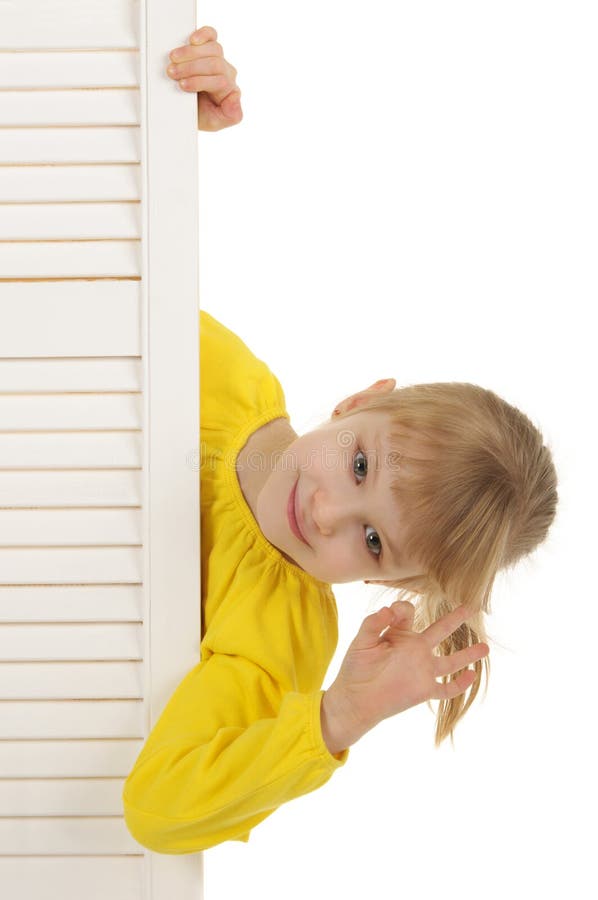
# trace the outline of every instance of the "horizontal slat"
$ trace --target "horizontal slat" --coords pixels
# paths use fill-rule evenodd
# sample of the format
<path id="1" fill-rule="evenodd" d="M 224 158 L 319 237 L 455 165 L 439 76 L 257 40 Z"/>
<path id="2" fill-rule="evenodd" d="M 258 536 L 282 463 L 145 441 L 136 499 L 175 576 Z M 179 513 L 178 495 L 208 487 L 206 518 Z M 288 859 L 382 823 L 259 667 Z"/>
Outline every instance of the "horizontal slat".
<path id="1" fill-rule="evenodd" d="M 105 546 L 138 545 L 142 544 L 142 531 L 143 525 L 140 509 L 76 510 L 45 510 L 41 509 L 19 510 L 8 510 L 0 509 L 0 548 L 27 546 L 73 546 L 77 547 L 101 545 Z"/>
<path id="2" fill-rule="evenodd" d="M 10 885 L 10 900 L 65 900 L 70 897 L 92 900 L 144 900 L 143 876 L 144 858 L 141 846 L 138 855 L 133 854 L 120 857 L 32 857 L 25 860 L 21 858 L 0 857 L 0 884 Z"/>
<path id="3" fill-rule="evenodd" d="M 138 89 L 60 90 L 26 90 L 4 91 L 0 93 L 0 126 L 25 126 L 104 125 L 138 125 L 140 121 L 140 93 Z"/>
<path id="4" fill-rule="evenodd" d="M 39 586 L 22 585 L 20 586 L 0 586 L 0 622 L 61 622 L 141 621 L 144 616 L 144 600 L 142 585 Z"/>
<path id="5" fill-rule="evenodd" d="M 51 278 L 98 278 L 141 277 L 140 241 L 134 240 L 128 241 L 113 241 L 49 242 L 45 243 L 19 242 L 0 244 L 0 279 Z M 0 313 L 5 316 L 5 312 L 1 307 L 5 297 L 0 297 Z M 82 350 L 79 355 L 87 355 Z M 15 353 L 3 355 L 19 355 Z"/>
<path id="6" fill-rule="evenodd" d="M 45 164 L 54 163 L 129 163 L 140 162 L 140 127 L 124 127 L 42 128 L 5 128 L 1 130 L 0 153 L 0 165 L 13 164 L 21 165 L 25 163 Z"/>
<path id="7" fill-rule="evenodd" d="M 88 204 L 81 203 L 39 204 L 18 204 L 0 205 L 0 241 L 116 239 L 141 238 L 141 212 L 139 203 L 108 203 L 100 202 Z"/>
<path id="8" fill-rule="evenodd" d="M 96 52 L 79 50 L 62 52 L 0 52 L 0 89 L 115 88 L 133 88 L 139 86 L 139 54 L 136 50 Z M 169 54 L 165 51 L 165 63 Z"/>
<path id="9" fill-rule="evenodd" d="M 8 166 L 0 167 L 0 202 L 116 201 L 141 200 L 141 168 L 139 163 L 130 164 L 57 166 L 58 165 L 24 166 Z"/>
<path id="10" fill-rule="evenodd" d="M 0 7 L 0 47 L 7 48 L 97 47 L 136 47 L 139 29 L 139 0 L 57 0 L 48 3 L 37 0 L 16 0 L 16 3 L 3 3 Z M 15 4 L 19 13 L 15 15 Z"/>
<path id="11" fill-rule="evenodd" d="M 64 471 L 24 471 L 0 471 L 0 502 L 3 508 L 94 507 L 140 507 L 142 500 L 142 476 L 139 470 L 119 471 L 86 470 Z"/>
<path id="12" fill-rule="evenodd" d="M 142 748 L 143 738 L 126 740 L 73 740 L 69 741 L 53 740 L 11 740 L 0 741 L 0 775 L 4 778 L 17 778 L 42 777 L 46 778 L 79 777 L 126 776 L 131 769 Z"/>
<path id="13" fill-rule="evenodd" d="M 92 549 L 80 548 L 27 549 L 0 549 L 0 584 L 80 584 L 141 583 L 143 579 L 143 568 L 142 549 L 133 547 L 119 548 L 105 548 L 97 547 Z"/>
<path id="14" fill-rule="evenodd" d="M 83 701 L 0 701 L 0 739 L 17 739 L 124 738 L 143 737 L 143 702 L 134 700 Z"/>
<path id="15" fill-rule="evenodd" d="M 141 393 L 130 393 L 94 394 L 75 393 L 41 394 L 0 394 L 0 431 L 26 430 L 45 430 L 52 431 L 68 429 L 88 430 L 93 429 L 128 429 L 141 428 L 143 411 L 142 407 L 143 399 Z"/>
<path id="16" fill-rule="evenodd" d="M 0 812 L 2 816 L 13 816 L 19 818 L 30 816 L 122 816 L 122 801 L 121 796 L 124 783 L 124 779 L 18 780 L 12 781 L 0 779 Z"/>
<path id="17" fill-rule="evenodd" d="M 91 432 L 87 433 L 0 433 L 0 468 L 69 468 L 138 468 L 142 462 L 142 433 L 133 431 L 108 433 Z"/>
<path id="18" fill-rule="evenodd" d="M 121 662 L 104 662 L 66 663 L 55 662 L 47 663 L 0 663 L 0 700 L 54 699 L 139 699 L 143 695 L 141 679 L 143 663 L 131 661 Z"/>
<path id="19" fill-rule="evenodd" d="M 112 697 L 116 700 L 130 700 L 142 698 L 143 694 L 141 683 L 142 671 L 142 662 L 56 663 L 14 663 L 0 662 L 0 700 L 95 700 Z"/>
<path id="20" fill-rule="evenodd" d="M 141 282 L 109 280 L 106 281 L 32 283 L 14 282 L 0 285 L 0 357 L 19 358 L 69 356 L 141 356 Z M 17 277 L 17 273 L 26 270 L 29 277 L 52 276 L 70 272 L 78 275 L 113 271 L 118 266 L 132 274 L 139 270 L 139 243 L 125 242 L 22 244 L 0 244 L 0 277 Z M 11 387 L 2 382 L 2 391 Z"/>
<path id="21" fill-rule="evenodd" d="M 143 852 L 141 846 L 131 837 L 122 818 L 86 818 L 75 817 L 58 819 L 47 818 L 29 819 L 0 819 L 0 854 L 27 856 L 31 854 L 49 855 L 54 854 L 87 854 L 91 855 L 110 854 L 125 854 Z M 109 888 L 103 896 L 112 898 L 112 892 Z M 84 891 L 83 896 L 88 900 L 88 892 Z M 27 900 L 38 900 L 37 896 Z"/>
<path id="22" fill-rule="evenodd" d="M 137 392 L 142 389 L 143 377 L 141 363 L 139 359 L 105 358 L 88 359 L 0 359 L 0 392 L 48 393 L 64 391 L 75 392 Z M 5 286 L 4 290 L 9 291 L 11 286 Z M 72 289 L 73 284 L 67 286 Z"/>
<path id="23" fill-rule="evenodd" d="M 93 623 L 73 623 L 69 624 L 4 624 L 0 630 L 0 661 L 5 662 L 28 661 L 110 661 L 134 661 L 142 659 L 142 625 L 134 623 Z M 77 687 L 73 685 L 73 697 Z"/>

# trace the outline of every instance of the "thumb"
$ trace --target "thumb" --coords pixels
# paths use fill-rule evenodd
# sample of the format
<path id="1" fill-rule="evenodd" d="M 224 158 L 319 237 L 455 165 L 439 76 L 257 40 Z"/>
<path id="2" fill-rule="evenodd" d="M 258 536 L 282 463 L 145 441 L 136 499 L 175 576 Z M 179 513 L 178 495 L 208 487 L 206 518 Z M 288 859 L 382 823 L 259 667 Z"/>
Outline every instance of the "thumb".
<path id="1" fill-rule="evenodd" d="M 363 621 L 353 645 L 355 649 L 366 649 L 376 646 L 379 642 L 381 633 L 385 628 L 393 623 L 393 613 L 389 607 L 382 607 L 380 610 L 366 617 Z"/>
<path id="2" fill-rule="evenodd" d="M 408 601 L 395 601 L 391 607 L 393 618 L 393 626 L 405 630 L 413 630 L 413 626 L 415 613 L 415 606 Z"/>

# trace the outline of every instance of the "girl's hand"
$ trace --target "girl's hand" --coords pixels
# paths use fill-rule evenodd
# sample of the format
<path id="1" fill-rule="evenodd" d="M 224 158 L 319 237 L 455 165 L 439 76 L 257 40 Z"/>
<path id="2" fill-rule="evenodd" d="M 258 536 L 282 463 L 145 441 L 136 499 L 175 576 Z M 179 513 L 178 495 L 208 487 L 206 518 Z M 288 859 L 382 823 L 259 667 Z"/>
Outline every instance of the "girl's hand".
<path id="1" fill-rule="evenodd" d="M 239 123 L 243 117 L 240 101 L 241 92 L 236 84 L 237 70 L 224 59 L 222 46 L 217 42 L 217 31 L 209 26 L 205 26 L 191 35 L 189 44 L 171 51 L 167 74 L 179 83 L 181 90 L 198 93 L 198 129 L 206 131 L 217 131 Z"/>
<path id="2" fill-rule="evenodd" d="M 414 607 L 410 602 L 397 601 L 390 607 L 385 607 L 364 620 L 342 663 L 338 676 L 325 694 L 322 703 L 322 722 L 324 739 L 333 753 L 353 743 L 382 720 L 427 700 L 452 698 L 466 691 L 475 680 L 475 671 L 468 669 L 447 683 L 438 683 L 435 678 L 455 673 L 489 654 L 487 644 L 479 643 L 447 656 L 433 654 L 433 649 L 468 619 L 472 613 L 463 605 L 442 617 L 422 632 L 413 632 Z"/>

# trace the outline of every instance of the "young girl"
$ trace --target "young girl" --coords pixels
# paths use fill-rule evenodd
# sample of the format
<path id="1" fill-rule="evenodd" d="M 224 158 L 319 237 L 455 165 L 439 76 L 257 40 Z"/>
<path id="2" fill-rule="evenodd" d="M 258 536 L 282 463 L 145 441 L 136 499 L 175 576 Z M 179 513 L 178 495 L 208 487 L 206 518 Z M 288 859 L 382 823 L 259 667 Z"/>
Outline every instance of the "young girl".
<path id="1" fill-rule="evenodd" d="M 544 540 L 557 511 L 557 479 L 551 455 L 531 420 L 492 392 L 468 383 L 419 384 L 397 389 L 394 379 L 385 379 L 342 401 L 322 426 L 300 437 L 291 427 L 281 383 L 238 337 L 205 311 L 200 311 L 201 423 L 201 596 L 203 619 L 200 662 L 186 675 L 167 704 L 126 781 L 123 793 L 125 820 L 132 835 L 147 848 L 164 853 L 197 852 L 229 839 L 247 841 L 251 830 L 284 803 L 321 786 L 347 761 L 350 746 L 380 721 L 424 701 L 439 700 L 435 744 L 451 734 L 479 691 L 483 666 L 489 671 L 483 619 L 497 572 L 532 552 Z M 199 92 L 199 128 L 216 131 L 242 119 L 235 71 L 224 59 L 213 28 L 203 28 L 178 52 L 185 61 L 173 77 L 185 78 L 188 90 Z M 362 580 L 397 589 L 399 599 L 365 619 L 329 690 L 320 687 L 337 644 L 337 610 L 330 584 Z"/>

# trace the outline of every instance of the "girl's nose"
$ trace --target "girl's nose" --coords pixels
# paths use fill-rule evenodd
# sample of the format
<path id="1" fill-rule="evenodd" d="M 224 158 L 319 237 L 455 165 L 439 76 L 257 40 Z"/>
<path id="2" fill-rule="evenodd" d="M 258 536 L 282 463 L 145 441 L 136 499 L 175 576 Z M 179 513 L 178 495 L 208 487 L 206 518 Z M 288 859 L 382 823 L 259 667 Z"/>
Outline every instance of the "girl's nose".
<path id="1" fill-rule="evenodd" d="M 326 535 L 330 533 L 331 529 L 330 504 L 322 498 L 321 492 L 317 491 L 315 492 L 312 504 L 312 516 L 314 524 L 321 534 Z"/>
<path id="2" fill-rule="evenodd" d="M 322 535 L 328 536 L 335 531 L 350 514 L 348 504 L 339 498 L 334 498 L 329 495 L 324 495 L 318 490 L 314 496 L 312 511 L 314 523 Z"/>

